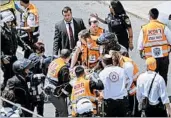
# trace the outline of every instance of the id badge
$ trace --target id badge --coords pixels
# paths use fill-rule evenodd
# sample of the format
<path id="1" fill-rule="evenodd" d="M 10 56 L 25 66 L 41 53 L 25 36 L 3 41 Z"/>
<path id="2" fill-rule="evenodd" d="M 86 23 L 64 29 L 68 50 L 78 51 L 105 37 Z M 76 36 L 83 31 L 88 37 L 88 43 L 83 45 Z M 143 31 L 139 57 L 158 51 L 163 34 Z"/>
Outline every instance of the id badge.
<path id="1" fill-rule="evenodd" d="M 152 56 L 155 58 L 163 57 L 163 53 L 162 46 L 158 46 L 160 47 L 152 47 Z"/>

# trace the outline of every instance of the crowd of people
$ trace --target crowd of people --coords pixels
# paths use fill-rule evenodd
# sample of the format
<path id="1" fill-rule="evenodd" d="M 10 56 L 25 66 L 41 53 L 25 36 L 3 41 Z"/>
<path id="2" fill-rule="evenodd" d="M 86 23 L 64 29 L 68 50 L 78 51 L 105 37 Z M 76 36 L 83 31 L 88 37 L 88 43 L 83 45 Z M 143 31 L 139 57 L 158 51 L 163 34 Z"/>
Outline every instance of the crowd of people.
<path id="1" fill-rule="evenodd" d="M 84 22 L 81 18 L 76 18 L 72 16 L 72 10 L 68 5 L 62 9 L 63 19 L 55 25 L 55 32 L 53 46 L 53 53 L 51 57 L 44 54 L 45 50 L 45 44 L 39 40 L 39 14 L 35 5 L 28 0 L 20 0 L 20 4 L 24 9 L 19 8 L 13 0 L 9 0 L 9 6 L 2 5 L 1 14 L 1 68 L 4 74 L 4 79 L 1 88 L 1 96 L 6 99 L 15 103 L 19 104 L 23 107 L 31 111 L 37 108 L 37 113 L 42 116 L 44 115 L 44 107 L 45 101 L 51 102 L 56 109 L 55 114 L 56 117 L 90 117 L 94 116 L 111 117 L 139 117 L 143 114 L 147 117 L 164 117 L 171 116 L 171 110 L 170 101 L 167 94 L 167 77 L 169 66 L 169 54 L 171 50 L 171 30 L 165 25 L 157 20 L 159 12 L 156 8 L 152 8 L 149 12 L 149 23 L 142 26 L 138 40 L 138 49 L 140 53 L 140 57 L 145 60 L 146 72 L 140 73 L 138 65 L 129 56 L 129 51 L 132 51 L 135 46 L 133 44 L 133 34 L 131 22 L 120 1 L 116 0 L 111 0 L 109 7 L 110 11 L 105 20 L 101 18 L 96 14 L 92 13 L 88 21 L 88 28 L 85 27 Z M 0 111 L 1 115 L 10 117 L 14 113 L 12 108 L 7 113 L 3 110 L 14 106 L 4 100 L 2 103 L 4 109 Z M 24 58 L 18 60 L 16 54 L 18 46 L 22 47 L 24 52 Z M 20 24 L 18 25 L 16 21 L 16 11 L 20 12 Z M 20 116 L 29 117 L 33 115 L 23 110 Z M 100 22 L 108 25 L 108 31 L 98 25 Z"/>

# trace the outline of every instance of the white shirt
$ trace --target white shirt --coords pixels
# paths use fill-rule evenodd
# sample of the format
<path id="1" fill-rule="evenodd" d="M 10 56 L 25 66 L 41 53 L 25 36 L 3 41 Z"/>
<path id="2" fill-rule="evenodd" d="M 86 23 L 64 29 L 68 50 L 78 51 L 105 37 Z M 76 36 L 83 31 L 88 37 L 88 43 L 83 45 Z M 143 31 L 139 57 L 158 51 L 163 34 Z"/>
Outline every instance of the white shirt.
<path id="1" fill-rule="evenodd" d="M 165 81 L 164 81 L 163 77 L 158 74 L 157 74 L 153 83 L 149 97 L 149 100 L 151 105 L 155 105 L 159 103 L 158 99 L 160 96 L 163 104 L 170 103 L 167 93 Z M 146 97 L 148 97 L 148 94 L 151 83 L 153 78 L 154 78 L 155 72 L 150 71 L 146 71 L 145 73 L 140 74 L 137 80 L 137 99 L 139 103 L 142 103 L 142 100 Z"/>
<path id="2" fill-rule="evenodd" d="M 66 27 L 69 39 L 70 41 L 70 35 L 69 28 L 69 24 L 64 20 Z M 70 22 L 71 27 L 72 29 L 73 35 L 74 37 L 74 29 L 73 18 Z"/>
<path id="3" fill-rule="evenodd" d="M 110 98 L 115 100 L 118 99 L 123 99 L 123 97 L 128 95 L 126 87 L 127 76 L 126 75 L 123 68 L 116 66 L 111 66 L 113 65 L 105 67 L 101 72 L 100 71 L 99 77 L 102 82 L 103 82 L 104 86 L 104 90 L 102 92 L 104 96 L 104 99 L 108 99 Z"/>
<path id="4" fill-rule="evenodd" d="M 139 50 L 143 50 L 144 49 L 143 42 L 144 38 L 143 37 L 143 33 L 142 29 L 141 29 L 138 40 L 137 49 Z M 164 33 L 165 34 L 169 44 L 171 45 L 171 32 L 167 26 L 165 26 Z"/>
<path id="5" fill-rule="evenodd" d="M 133 72 L 134 68 L 133 64 L 130 62 L 126 62 L 123 64 L 123 68 L 125 71 L 125 73 L 127 76 L 128 77 L 127 82 L 128 83 L 127 88 L 129 91 L 129 87 L 130 88 L 133 81 L 133 76 L 134 76 Z"/>

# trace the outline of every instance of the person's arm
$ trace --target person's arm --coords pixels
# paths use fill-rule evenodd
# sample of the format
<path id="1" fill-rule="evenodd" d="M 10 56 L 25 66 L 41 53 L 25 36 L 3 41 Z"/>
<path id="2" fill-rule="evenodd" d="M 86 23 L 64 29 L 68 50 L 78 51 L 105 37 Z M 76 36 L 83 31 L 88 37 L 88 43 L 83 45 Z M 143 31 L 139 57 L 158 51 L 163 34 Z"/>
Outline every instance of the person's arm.
<path id="1" fill-rule="evenodd" d="M 58 51 L 61 43 L 61 38 L 59 29 L 57 23 L 55 26 L 54 42 L 53 43 L 53 55 L 58 55 Z"/>
<path id="2" fill-rule="evenodd" d="M 171 33 L 170 29 L 166 26 L 165 27 L 164 34 L 165 34 L 168 41 L 171 47 Z"/>
<path id="3" fill-rule="evenodd" d="M 87 29 L 86 28 L 82 19 L 81 20 L 80 22 L 81 26 L 81 30 Z"/>
<path id="4" fill-rule="evenodd" d="M 23 13 L 24 12 L 15 2 L 15 8 L 18 12 Z"/>
<path id="5" fill-rule="evenodd" d="M 133 32 L 131 22 L 128 16 L 126 14 L 124 17 L 124 22 L 126 29 L 127 27 L 128 34 L 129 38 L 128 36 L 129 40 L 129 49 L 132 50 L 133 50 L 134 46 L 133 48 Z"/>
<path id="6" fill-rule="evenodd" d="M 136 93 L 136 97 L 139 103 L 142 104 L 143 98 L 141 91 L 141 85 L 140 80 L 144 78 L 140 78 L 142 77 L 140 75 L 137 80 L 137 86 Z"/>
<path id="7" fill-rule="evenodd" d="M 127 86 L 127 90 L 129 90 L 132 84 L 133 80 L 133 71 L 134 67 L 132 63 L 130 62 L 125 62 L 123 66 L 125 74 L 126 74 L 126 77 L 128 77 L 127 82 L 126 80 Z"/>
<path id="8" fill-rule="evenodd" d="M 142 28 L 139 35 L 137 46 L 138 51 L 139 50 L 141 58 L 142 58 L 144 57 L 143 52 L 143 33 Z"/>
<path id="9" fill-rule="evenodd" d="M 71 69 L 74 68 L 75 65 L 78 59 L 78 57 L 81 51 L 80 47 L 77 46 L 76 49 L 71 58 L 71 66 L 70 67 Z"/>
<path id="10" fill-rule="evenodd" d="M 171 116 L 171 112 L 170 101 L 167 94 L 167 90 L 165 82 L 163 78 L 161 77 L 160 76 L 160 81 L 158 82 L 159 86 L 159 95 L 163 104 L 167 107 L 166 108 L 169 118 Z"/>

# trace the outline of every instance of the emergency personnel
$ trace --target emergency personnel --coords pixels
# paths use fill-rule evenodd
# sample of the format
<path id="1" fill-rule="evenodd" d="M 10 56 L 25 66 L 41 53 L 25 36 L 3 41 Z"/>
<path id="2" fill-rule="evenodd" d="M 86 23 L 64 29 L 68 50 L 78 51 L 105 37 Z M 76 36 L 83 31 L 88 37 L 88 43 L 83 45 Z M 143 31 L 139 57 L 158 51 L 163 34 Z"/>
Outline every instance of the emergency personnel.
<path id="1" fill-rule="evenodd" d="M 159 12 L 156 8 L 152 8 L 149 12 L 149 16 L 150 22 L 147 24 L 142 26 L 142 29 L 141 29 L 138 41 L 138 46 L 137 46 L 140 53 L 141 58 L 145 58 L 152 57 L 156 58 L 157 63 L 157 67 L 156 72 L 160 72 L 159 73 L 164 79 L 167 86 L 167 76 L 169 64 L 169 57 L 171 41 L 171 31 L 168 29 L 169 28 L 157 20 L 159 13 Z"/>
<path id="2" fill-rule="evenodd" d="M 155 58 L 154 57 L 150 57 L 146 59 L 146 68 L 147 68 L 146 72 L 145 72 L 141 74 L 140 75 L 137 80 L 137 97 L 139 104 L 140 111 L 141 110 L 145 110 L 145 113 L 146 117 L 167 117 L 167 113 L 170 118 L 171 114 L 171 110 L 170 103 L 167 93 L 167 90 L 165 82 L 162 76 L 156 72 L 155 71 L 157 67 L 157 63 Z"/>
<path id="3" fill-rule="evenodd" d="M 48 68 L 47 79 L 46 77 L 44 89 L 46 94 L 49 95 L 49 101 L 55 106 L 56 110 L 56 117 L 60 116 L 61 117 L 68 117 L 68 108 L 67 104 L 66 99 L 71 93 L 72 89 L 72 87 L 69 83 L 70 79 L 70 74 L 69 69 L 67 64 L 70 59 L 70 55 L 71 53 L 69 49 L 62 49 L 61 52 L 61 54 L 59 58 L 53 60 L 50 64 Z"/>
<path id="4" fill-rule="evenodd" d="M 117 67 L 118 63 L 119 62 L 115 62 L 115 65 L 113 65 L 112 57 L 110 55 L 106 54 L 105 54 L 102 60 L 102 65 L 103 63 L 104 69 L 100 72 L 99 76 L 101 81 L 102 81 L 104 85 L 104 89 L 102 92 L 103 97 L 105 104 L 104 108 L 106 116 L 107 117 L 125 117 L 127 116 L 129 103 L 128 98 L 128 94 L 127 89 L 128 91 L 131 85 L 132 81 L 133 80 L 130 80 L 125 73 L 124 69 L 118 66 Z"/>
<path id="5" fill-rule="evenodd" d="M 117 62 L 119 67 L 122 67 L 125 71 L 126 74 L 130 80 L 134 80 L 133 81 L 131 84 L 131 86 L 128 92 L 129 93 L 128 96 L 129 96 L 130 108 L 131 113 L 130 115 L 138 117 L 139 115 L 140 117 L 140 113 L 138 111 L 138 102 L 136 98 L 136 83 L 139 73 L 139 69 L 136 63 L 130 58 L 126 57 L 122 55 L 118 51 L 110 50 L 109 53 L 112 57 L 114 63 Z"/>
<path id="6" fill-rule="evenodd" d="M 22 15 L 22 22 L 23 22 L 20 27 L 17 27 L 18 30 L 21 30 L 21 34 L 20 35 L 21 39 L 25 42 L 32 48 L 33 44 L 37 42 L 38 40 L 39 34 L 40 36 L 39 31 L 39 16 L 38 11 L 35 5 L 31 3 L 30 4 L 30 0 L 20 0 L 20 5 L 24 7 L 24 13 Z M 25 50 L 24 57 L 27 58 L 28 58 L 31 52 L 31 50 Z"/>
<path id="7" fill-rule="evenodd" d="M 102 81 L 98 78 L 92 79 L 94 78 L 87 78 L 83 67 L 81 66 L 77 66 L 75 69 L 75 73 L 77 78 L 76 82 L 73 84 L 72 95 L 71 94 L 72 110 L 72 115 L 73 117 L 77 116 L 76 113 L 76 109 L 74 105 L 76 105 L 76 101 L 84 97 L 86 97 L 90 99 L 93 104 L 94 115 L 97 115 L 97 108 L 98 102 L 97 102 L 95 90 L 103 90 L 104 88 Z"/>
<path id="8" fill-rule="evenodd" d="M 133 48 L 133 33 L 132 29 L 131 22 L 124 9 L 120 1 L 116 0 L 111 0 L 109 7 L 110 8 L 110 12 L 105 20 L 104 20 L 100 18 L 99 18 L 97 14 L 92 14 L 90 15 L 96 17 L 99 21 L 105 24 L 109 24 L 108 25 L 109 32 L 115 33 L 117 35 L 118 41 L 120 44 L 124 46 L 127 50 L 128 52 L 128 49 L 132 50 Z"/>
<path id="9" fill-rule="evenodd" d="M 92 69 L 94 66 L 95 68 L 95 66 L 99 60 L 100 54 L 100 49 L 98 45 L 97 46 L 96 41 L 91 38 L 90 33 L 89 31 L 85 29 L 86 30 L 81 30 L 83 31 L 79 32 L 78 37 L 79 35 L 79 41 L 77 43 L 76 49 L 72 57 L 71 63 L 71 67 L 72 69 L 75 65 L 78 59 L 79 54 L 81 53 L 81 64 L 89 69 Z"/>
<path id="10" fill-rule="evenodd" d="M 89 25 L 89 29 L 91 36 L 91 37 L 93 40 L 97 40 L 97 39 L 101 34 L 105 32 L 105 29 L 102 28 L 98 26 L 99 23 L 96 17 L 90 17 L 88 20 Z"/>
<path id="11" fill-rule="evenodd" d="M 31 103 L 30 99 L 30 95 L 27 83 L 28 79 L 27 77 L 30 71 L 29 70 L 32 66 L 32 64 L 30 60 L 26 59 L 20 59 L 16 61 L 15 61 L 13 65 L 13 70 L 15 74 L 15 76 L 14 76 L 7 81 L 7 84 L 4 90 L 5 91 L 3 92 L 12 90 L 14 92 L 15 96 L 15 103 L 17 103 L 22 104 L 20 105 L 30 110 L 30 103 Z M 30 117 L 31 115 L 31 114 L 24 111 L 23 110 L 24 116 L 25 117 Z"/>

